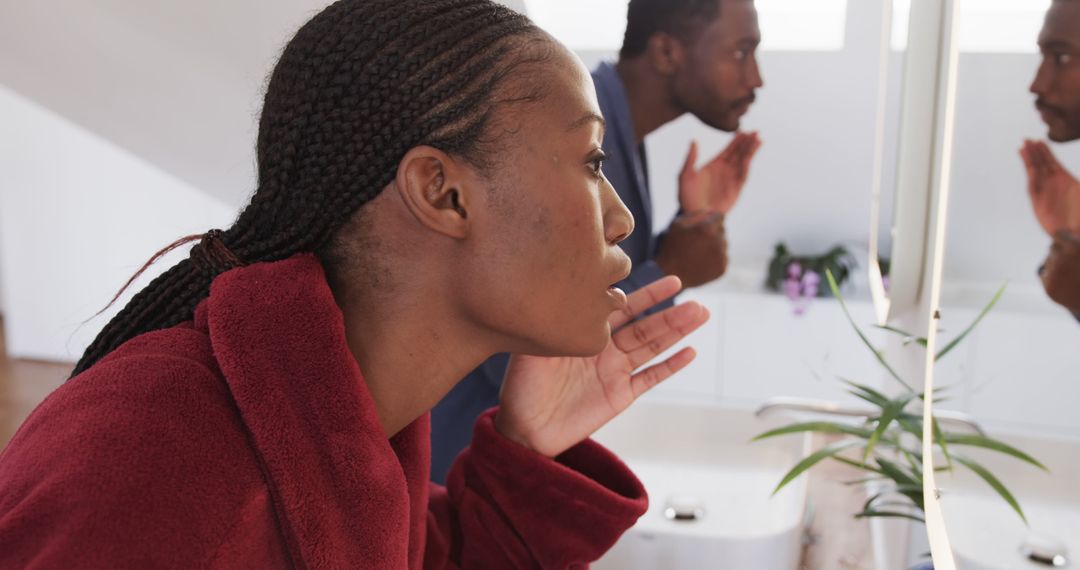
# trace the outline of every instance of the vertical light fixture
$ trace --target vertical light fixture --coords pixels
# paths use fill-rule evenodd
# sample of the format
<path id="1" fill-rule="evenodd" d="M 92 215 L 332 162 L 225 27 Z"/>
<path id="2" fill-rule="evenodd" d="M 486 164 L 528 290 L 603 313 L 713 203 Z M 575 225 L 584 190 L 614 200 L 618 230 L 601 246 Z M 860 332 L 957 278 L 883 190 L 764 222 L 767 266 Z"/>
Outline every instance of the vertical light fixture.
<path id="1" fill-rule="evenodd" d="M 881 208 L 888 110 L 888 90 L 894 15 L 894 0 L 883 0 L 878 68 L 877 103 L 875 122 L 875 143 L 871 187 L 872 191 L 868 256 L 868 283 L 878 325 L 885 325 L 888 318 L 890 303 L 880 265 L 880 252 Z"/>
<path id="2" fill-rule="evenodd" d="M 923 410 L 923 488 L 927 530 L 933 559 L 937 570 L 955 570 L 956 564 L 949 540 L 940 502 L 941 496 L 937 487 L 933 453 L 934 438 L 933 421 L 934 368 L 945 250 L 946 227 L 954 141 L 959 54 L 957 17 L 962 0 L 942 0 L 936 7 L 939 43 L 935 116 L 933 169 L 930 184 L 930 196 L 926 250 L 926 267 L 928 271 L 924 288 L 930 294 L 918 304 L 918 317 L 926 332 L 927 346 L 924 357 L 925 376 Z"/>
<path id="3" fill-rule="evenodd" d="M 905 70 L 898 180 L 898 197 L 895 221 L 896 235 L 890 284 L 889 323 L 905 330 L 925 331 L 928 342 L 925 350 L 903 352 L 901 368 L 911 373 L 922 373 L 924 380 L 923 425 L 923 481 L 926 524 L 931 551 L 937 570 L 954 570 L 955 563 L 945 526 L 934 469 L 933 400 L 935 347 L 942 277 L 947 211 L 953 149 L 958 61 L 958 14 L 961 0 L 912 0 Z"/>

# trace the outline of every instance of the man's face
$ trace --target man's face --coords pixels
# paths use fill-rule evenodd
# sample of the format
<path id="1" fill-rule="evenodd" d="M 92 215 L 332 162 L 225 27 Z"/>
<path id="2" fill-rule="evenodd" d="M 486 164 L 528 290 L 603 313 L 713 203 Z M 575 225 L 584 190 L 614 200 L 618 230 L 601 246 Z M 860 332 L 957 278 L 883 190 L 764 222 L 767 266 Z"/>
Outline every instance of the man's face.
<path id="1" fill-rule="evenodd" d="M 756 9 L 752 0 L 716 0 L 721 2 L 721 15 L 708 25 L 691 45 L 686 45 L 686 58 L 684 64 L 673 77 L 672 90 L 676 103 L 710 127 L 729 132 L 738 130 L 741 118 L 755 100 L 755 91 L 764 85 L 756 57 L 756 51 L 761 40 Z"/>
<path id="2" fill-rule="evenodd" d="M 1039 44 L 1043 59 L 1030 89 L 1037 97 L 1036 105 L 1043 120 L 1048 125 L 1048 136 L 1052 141 L 1061 142 L 1080 139 L 1080 0 L 1055 0 L 1047 14 L 1039 40 Z"/>

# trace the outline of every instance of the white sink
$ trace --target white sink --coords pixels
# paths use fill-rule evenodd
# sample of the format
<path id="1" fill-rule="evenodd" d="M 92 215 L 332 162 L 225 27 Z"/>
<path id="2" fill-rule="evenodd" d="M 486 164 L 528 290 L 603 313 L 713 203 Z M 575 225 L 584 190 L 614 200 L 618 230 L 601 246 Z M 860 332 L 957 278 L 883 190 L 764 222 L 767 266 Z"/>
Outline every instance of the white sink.
<path id="1" fill-rule="evenodd" d="M 987 485 L 970 472 L 962 471 L 954 475 L 939 478 L 939 487 L 943 490 L 942 503 L 948 532 L 960 570 L 1039 570 L 1055 567 L 1030 561 L 1022 550 L 1025 543 L 1040 543 L 1052 551 L 1062 551 L 1068 564 L 1065 568 L 1080 568 L 1080 441 L 1038 439 L 1029 437 L 997 437 L 1035 457 L 1050 469 L 1048 473 L 1003 455 L 965 449 L 963 453 L 981 462 L 1013 493 L 1026 515 L 1030 526 L 1026 526 L 1016 513 Z"/>
<path id="2" fill-rule="evenodd" d="M 773 497 L 771 492 L 786 472 L 809 450 L 809 437 L 791 436 L 750 444 L 752 436 L 790 422 L 783 418 L 758 419 L 750 412 L 713 407 L 640 401 L 595 435 L 596 439 L 620 456 L 641 479 L 650 495 L 649 510 L 593 568 L 601 570 L 667 569 L 672 570 L 747 568 L 758 570 L 796 570 L 800 559 L 807 489 L 804 475 Z M 664 512 L 674 509 L 685 517 L 697 515 L 696 520 L 673 520 Z"/>

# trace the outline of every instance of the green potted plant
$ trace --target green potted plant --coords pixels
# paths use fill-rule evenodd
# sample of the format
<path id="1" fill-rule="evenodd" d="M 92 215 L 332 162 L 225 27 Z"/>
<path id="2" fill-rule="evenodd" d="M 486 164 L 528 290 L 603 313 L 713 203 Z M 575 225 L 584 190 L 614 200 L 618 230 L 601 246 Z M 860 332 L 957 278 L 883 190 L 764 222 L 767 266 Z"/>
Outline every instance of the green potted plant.
<path id="1" fill-rule="evenodd" d="M 866 477 L 846 483 L 852 485 L 870 484 L 874 490 L 855 518 L 888 517 L 904 518 L 924 522 L 922 437 L 923 419 L 920 405 L 916 411 L 910 405 L 926 398 L 901 377 L 853 320 L 831 271 L 825 270 L 828 284 L 859 339 L 874 355 L 889 377 L 902 387 L 897 396 L 889 396 L 862 383 L 843 379 L 850 394 L 871 404 L 872 413 L 860 424 L 825 421 L 795 423 L 760 434 L 753 441 L 792 434 L 809 432 L 846 437 L 813 453 L 799 462 L 785 474 L 774 490 L 774 494 L 810 468 L 825 460 L 838 461 L 865 472 Z M 952 471 L 959 466 L 972 471 L 992 488 L 1026 524 L 1027 520 L 1019 503 L 1003 483 L 987 468 L 962 453 L 965 447 L 979 447 L 1005 454 L 1044 470 L 1044 465 L 1026 453 L 1001 441 L 980 435 L 953 432 L 942 428 L 935 419 L 932 425 L 933 447 L 942 464 L 935 471 Z M 935 354 L 935 363 L 945 357 L 969 335 L 1005 293 L 1003 286 L 968 327 Z M 905 344 L 927 345 L 926 339 L 892 327 L 878 327 L 902 336 Z M 937 389 L 934 402 L 941 401 L 945 389 Z"/>
<path id="2" fill-rule="evenodd" d="M 785 243 L 781 242 L 775 246 L 774 256 L 770 260 L 765 284 L 767 289 L 784 293 L 792 303 L 796 315 L 802 315 L 808 310 L 810 302 L 814 298 L 827 296 L 828 289 L 820 287 L 822 278 L 826 271 L 831 272 L 839 285 L 843 285 L 848 279 L 852 271 L 857 265 L 856 260 L 844 246 L 838 244 L 824 254 L 815 256 L 803 255 L 796 255 L 789 251 Z"/>
<path id="3" fill-rule="evenodd" d="M 838 284 L 842 286 L 848 279 L 851 273 L 857 266 L 854 256 L 842 245 L 836 245 L 822 255 L 796 255 L 789 250 L 785 243 L 781 242 L 774 247 L 774 254 L 769 263 L 765 286 L 770 290 L 780 292 L 787 292 L 789 285 L 794 282 L 798 283 L 808 276 L 815 276 L 814 284 L 818 284 L 821 277 L 828 271 L 832 273 Z M 814 297 L 824 297 L 828 295 L 829 290 L 815 287 L 807 296 Z"/>

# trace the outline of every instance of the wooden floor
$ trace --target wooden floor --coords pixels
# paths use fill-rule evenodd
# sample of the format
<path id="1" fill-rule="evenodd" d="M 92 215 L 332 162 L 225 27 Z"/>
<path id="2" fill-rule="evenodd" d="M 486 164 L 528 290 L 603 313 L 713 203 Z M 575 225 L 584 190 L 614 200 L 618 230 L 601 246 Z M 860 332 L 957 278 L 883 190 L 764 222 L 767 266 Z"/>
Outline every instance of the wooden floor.
<path id="1" fill-rule="evenodd" d="M 54 363 L 8 359 L 4 340 L 2 323 L 0 323 L 0 449 L 5 447 L 19 426 L 36 406 L 50 393 L 63 383 L 73 368 L 73 364 L 63 363 Z"/>
<path id="2" fill-rule="evenodd" d="M 815 516 L 811 527 L 800 570 L 873 570 L 869 530 L 866 521 L 856 521 L 851 515 L 860 509 L 865 497 L 840 482 L 860 475 L 853 469 L 840 464 L 824 463 L 812 470 L 809 483 L 811 500 L 815 507 Z M 44 398 L 67 379 L 73 364 L 9 359 L 5 349 L 2 326 L 0 326 L 0 450 L 5 446 L 23 421 Z"/>

